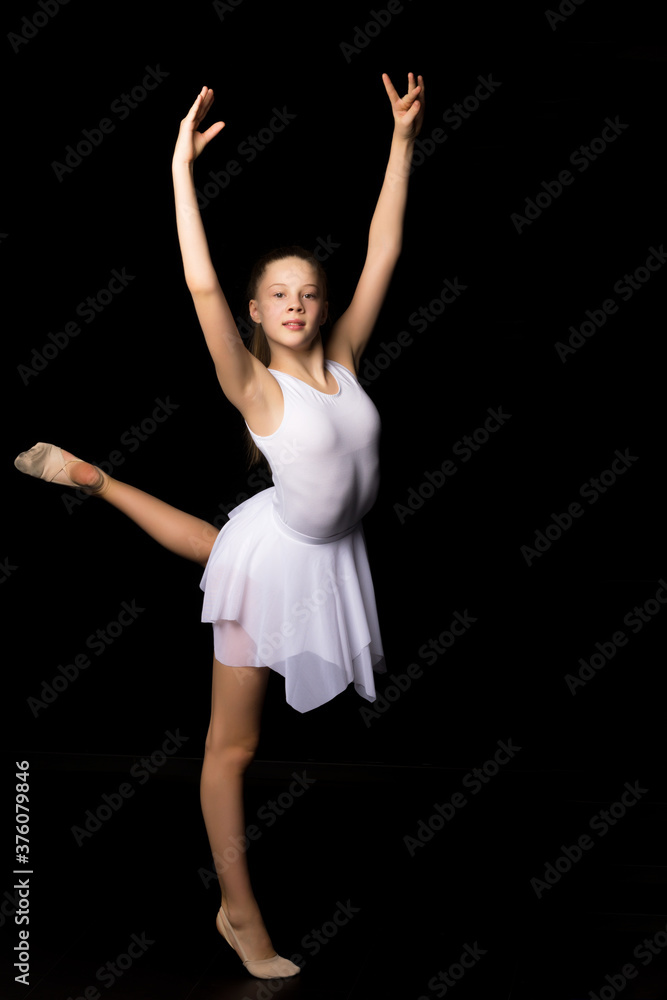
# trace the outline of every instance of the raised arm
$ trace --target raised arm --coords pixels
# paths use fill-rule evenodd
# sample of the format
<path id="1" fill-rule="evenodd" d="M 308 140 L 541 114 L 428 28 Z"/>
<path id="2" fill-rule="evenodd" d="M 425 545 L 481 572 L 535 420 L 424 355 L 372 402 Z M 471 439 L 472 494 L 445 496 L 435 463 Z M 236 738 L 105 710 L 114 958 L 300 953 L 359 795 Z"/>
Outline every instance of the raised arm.
<path id="1" fill-rule="evenodd" d="M 243 410 L 246 399 L 254 393 L 259 363 L 244 345 L 214 269 L 196 197 L 194 182 L 194 162 L 206 146 L 224 127 L 224 122 L 218 121 L 201 134 L 197 129 L 213 103 L 213 91 L 204 86 L 186 117 L 182 120 L 172 162 L 177 227 L 185 277 L 223 391 L 232 404 Z"/>
<path id="2" fill-rule="evenodd" d="M 393 109 L 394 129 L 386 172 L 370 227 L 366 260 L 350 305 L 334 326 L 325 349 L 327 358 L 349 365 L 351 361 L 357 371 L 361 357 L 370 337 L 386 295 L 393 272 L 402 249 L 403 227 L 414 144 L 422 125 L 424 110 L 424 83 L 421 75 L 416 84 L 414 74 L 410 73 L 408 91 L 404 97 L 400 98 L 387 73 L 382 78 Z"/>

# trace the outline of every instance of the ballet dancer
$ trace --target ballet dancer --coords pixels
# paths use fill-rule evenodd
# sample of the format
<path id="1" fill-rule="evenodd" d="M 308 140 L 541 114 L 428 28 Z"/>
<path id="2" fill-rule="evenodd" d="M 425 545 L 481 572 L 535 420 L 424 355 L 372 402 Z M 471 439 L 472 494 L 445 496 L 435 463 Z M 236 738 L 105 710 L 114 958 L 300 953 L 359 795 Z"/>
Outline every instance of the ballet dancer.
<path id="1" fill-rule="evenodd" d="M 315 257 L 297 245 L 281 248 L 258 261 L 251 274 L 248 299 L 255 332 L 249 349 L 242 340 L 213 267 L 194 187 L 194 162 L 224 127 L 222 120 L 198 131 L 215 98 L 212 90 L 204 86 L 180 126 L 172 163 L 177 229 L 185 277 L 224 395 L 242 413 L 254 459 L 264 455 L 271 469 L 274 484 L 233 509 L 221 530 L 109 475 L 58 446 L 40 442 L 15 460 L 22 473 L 87 491 L 122 511 L 165 548 L 204 567 L 202 619 L 213 623 L 214 649 L 211 713 L 201 777 L 201 807 L 222 893 L 216 926 L 251 974 L 260 978 L 294 977 L 300 966 L 276 954 L 251 885 L 245 852 L 237 852 L 234 863 L 218 865 L 227 848 L 244 837 L 243 778 L 256 750 L 267 682 L 271 670 L 284 676 L 286 699 L 298 712 L 311 711 L 352 685 L 362 698 L 375 700 L 374 674 L 386 670 L 361 522 L 377 496 L 379 416 L 356 375 L 400 254 L 412 155 L 424 116 L 424 81 L 409 74 L 407 93 L 400 97 L 387 74 L 382 74 L 394 121 L 388 165 L 370 226 L 366 259 L 351 302 L 323 343 L 322 328 L 328 313 L 326 275 Z"/>

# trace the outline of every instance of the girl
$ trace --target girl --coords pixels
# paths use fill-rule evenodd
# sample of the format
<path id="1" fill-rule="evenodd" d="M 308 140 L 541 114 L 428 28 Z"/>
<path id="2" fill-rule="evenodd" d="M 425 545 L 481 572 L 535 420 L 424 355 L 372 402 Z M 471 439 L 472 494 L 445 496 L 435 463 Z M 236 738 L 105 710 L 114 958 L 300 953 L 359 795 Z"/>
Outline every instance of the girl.
<path id="1" fill-rule="evenodd" d="M 284 676 L 287 702 L 304 713 L 340 694 L 351 683 L 366 700 L 375 700 L 373 673 L 385 670 L 373 590 L 361 524 L 376 497 L 379 416 L 355 377 L 399 256 L 413 147 L 424 116 L 424 83 L 410 74 L 407 94 L 401 99 L 386 73 L 382 77 L 393 110 L 394 130 L 385 178 L 370 227 L 367 256 L 352 301 L 323 344 L 321 329 L 328 311 L 326 277 L 316 258 L 297 246 L 277 250 L 256 264 L 249 286 L 249 313 L 256 326 L 251 351 L 244 346 L 213 267 L 196 199 L 193 163 L 225 124 L 220 120 L 201 133 L 197 129 L 214 102 L 213 91 L 204 86 L 180 126 L 172 164 L 178 234 L 186 279 L 223 393 L 243 415 L 256 457 L 266 457 L 275 484 L 236 507 L 222 531 L 108 475 L 56 446 L 40 443 L 16 459 L 19 470 L 48 481 L 85 488 L 120 509 L 169 550 L 203 565 L 204 619 L 213 623 L 215 648 L 211 714 L 201 779 L 201 805 L 214 860 L 245 834 L 242 779 L 258 744 L 260 716 L 270 670 Z M 252 974 L 261 978 L 291 977 L 301 969 L 275 953 L 251 886 L 244 852 L 219 875 L 222 899 L 216 926 Z"/>

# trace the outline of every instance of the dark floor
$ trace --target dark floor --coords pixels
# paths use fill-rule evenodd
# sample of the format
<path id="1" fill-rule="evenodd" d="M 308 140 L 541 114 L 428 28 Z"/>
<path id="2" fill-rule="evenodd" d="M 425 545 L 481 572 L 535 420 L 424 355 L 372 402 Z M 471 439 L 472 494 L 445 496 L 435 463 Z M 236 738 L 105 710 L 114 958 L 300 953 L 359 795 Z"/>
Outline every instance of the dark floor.
<path id="1" fill-rule="evenodd" d="M 297 979 L 265 982 L 246 975 L 239 960 L 217 932 L 214 921 L 219 899 L 199 810 L 198 759 L 168 760 L 150 779 L 135 769 L 131 784 L 127 781 L 133 759 L 37 755 L 32 762 L 33 796 L 57 803 L 50 815 L 35 818 L 32 859 L 29 987 L 12 985 L 12 970 L 4 969 L 2 998 L 27 997 L 36 1000 L 158 997 L 162 1000 L 268 1000 L 272 996 L 349 1000 L 388 995 L 417 1000 L 448 996 L 518 1000 L 608 1000 L 620 994 L 628 1000 L 667 998 L 667 869 L 664 860 L 667 807 L 659 774 L 636 783 L 636 774 L 526 769 L 518 754 L 480 785 L 462 769 L 254 762 L 248 774 L 246 812 L 251 873 L 277 951 L 298 961 L 303 971 Z M 4 894 L 1 932 L 8 946 L 17 943 L 9 892 Z M 103 791 L 111 804 L 96 830 L 85 836 L 86 811 L 101 807 Z M 438 814 L 453 798 L 458 807 L 449 821 Z M 611 809 L 608 826 L 599 813 Z"/>

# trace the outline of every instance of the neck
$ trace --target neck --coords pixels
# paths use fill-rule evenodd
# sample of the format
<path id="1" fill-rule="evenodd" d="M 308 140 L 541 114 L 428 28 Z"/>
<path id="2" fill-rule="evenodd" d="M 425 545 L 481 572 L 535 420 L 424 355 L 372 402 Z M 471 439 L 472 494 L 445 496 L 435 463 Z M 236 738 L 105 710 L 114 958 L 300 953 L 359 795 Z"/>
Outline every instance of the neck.
<path id="1" fill-rule="evenodd" d="M 301 350 L 297 350 L 278 344 L 271 344 L 271 359 L 268 367 L 300 377 L 306 377 L 314 381 L 326 381 L 326 371 L 324 363 L 324 352 L 321 337 L 318 333 L 317 338 L 309 345 Z"/>

